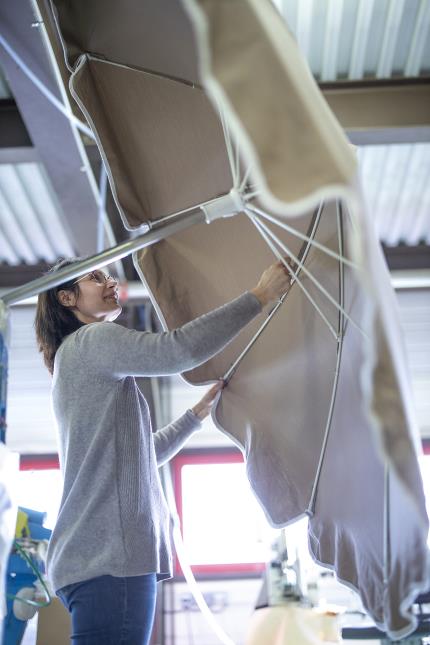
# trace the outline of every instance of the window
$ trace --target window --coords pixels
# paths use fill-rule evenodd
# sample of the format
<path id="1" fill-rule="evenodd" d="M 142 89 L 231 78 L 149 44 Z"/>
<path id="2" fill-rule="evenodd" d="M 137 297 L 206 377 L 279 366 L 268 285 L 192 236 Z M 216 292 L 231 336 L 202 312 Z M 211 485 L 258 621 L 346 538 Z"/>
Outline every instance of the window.
<path id="1" fill-rule="evenodd" d="M 186 453 L 176 457 L 173 464 L 176 500 L 185 548 L 194 573 L 211 574 L 229 574 L 260 573 L 272 556 L 271 545 L 279 531 L 270 527 L 250 487 L 241 453 L 231 451 L 216 454 Z M 181 573 L 177 563 L 176 572 Z"/>
<path id="2" fill-rule="evenodd" d="M 62 494 L 63 484 L 57 457 L 41 457 L 21 457 L 20 464 L 20 469 L 16 477 L 16 483 L 14 489 L 16 502 L 19 506 L 47 513 L 46 519 L 43 525 L 47 528 L 53 530 L 57 517 Z"/>

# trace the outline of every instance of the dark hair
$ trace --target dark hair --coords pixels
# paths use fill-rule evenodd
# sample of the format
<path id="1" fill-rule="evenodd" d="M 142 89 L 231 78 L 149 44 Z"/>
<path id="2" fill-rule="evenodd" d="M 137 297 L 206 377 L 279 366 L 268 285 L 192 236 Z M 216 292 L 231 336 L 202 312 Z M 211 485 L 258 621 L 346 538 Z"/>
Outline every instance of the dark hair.
<path id="1" fill-rule="evenodd" d="M 36 315 L 34 324 L 39 352 L 43 354 L 44 361 L 50 373 L 53 374 L 55 355 L 64 338 L 84 325 L 69 309 L 61 304 L 58 298 L 58 292 L 64 289 L 72 291 L 75 295 L 79 295 L 79 284 L 72 284 L 76 279 L 65 281 L 65 282 L 51 289 L 39 294 L 37 304 Z M 74 264 L 83 260 L 85 258 L 71 258 L 67 259 L 61 259 L 43 275 L 47 275 L 64 267 Z"/>

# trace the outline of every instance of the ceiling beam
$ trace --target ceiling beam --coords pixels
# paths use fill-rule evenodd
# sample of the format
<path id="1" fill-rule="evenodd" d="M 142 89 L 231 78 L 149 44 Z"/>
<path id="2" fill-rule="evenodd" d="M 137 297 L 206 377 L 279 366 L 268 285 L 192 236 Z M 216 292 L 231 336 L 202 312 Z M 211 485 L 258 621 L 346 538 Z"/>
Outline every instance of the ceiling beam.
<path id="1" fill-rule="evenodd" d="M 24 264 L 18 265 L 6 265 L 0 264 L 0 289 L 9 289 L 17 287 L 27 283 L 37 278 L 38 278 L 50 268 L 49 264 L 43 262 L 33 265 L 28 265 Z"/>
<path id="2" fill-rule="evenodd" d="M 430 126 L 424 126 L 422 127 L 386 128 L 379 128 L 360 130 L 346 130 L 345 132 L 351 144 L 358 146 L 377 145 L 406 144 L 423 143 L 430 142 Z"/>
<path id="3" fill-rule="evenodd" d="M 413 270 L 430 269 L 430 246 L 422 244 L 421 245 L 411 246 L 401 245 L 393 247 L 382 245 L 382 248 L 390 271 L 399 270 Z"/>
<path id="4" fill-rule="evenodd" d="M 410 143 L 430 141 L 430 79 L 403 79 L 395 81 L 368 81 L 325 83 L 320 84 L 320 88 L 331 109 L 353 144 L 360 145 L 398 143 Z"/>
<path id="5" fill-rule="evenodd" d="M 33 147 L 33 144 L 14 100 L 12 99 L 2 99 L 0 102 L 0 121 L 1 125 L 0 132 L 0 148 Z"/>
<path id="6" fill-rule="evenodd" d="M 17 147 L 0 147 L 0 164 L 15 164 L 31 162 L 35 163 L 40 162 L 40 158 L 35 148 L 31 146 L 21 146 Z"/>
<path id="7" fill-rule="evenodd" d="M 329 105 L 352 143 L 356 145 L 384 145 L 398 143 L 417 143 L 430 141 L 430 79 L 409 81 L 404 79 L 392 82 L 341 82 L 320 84 L 320 88 Z M 31 151 L 32 141 L 14 100 L 6 99 L 0 101 L 0 163 L 18 163 L 25 160 L 32 161 L 41 159 L 37 151 Z M 67 128 L 67 121 L 62 116 L 63 128 Z M 48 106 L 46 100 L 42 98 L 42 105 Z M 19 151 L 15 149 L 27 147 Z M 7 148 L 13 148 L 8 153 Z"/>
<path id="8" fill-rule="evenodd" d="M 422 245 L 412 246 L 401 245 L 394 247 L 381 246 L 390 271 L 421 271 L 426 270 L 426 280 L 428 280 L 428 272 L 430 269 L 430 247 L 423 244 Z M 24 265 L 10 266 L 0 264 L 0 298 L 7 290 L 18 287 L 40 277 L 44 273 L 48 270 L 50 265 L 44 263 L 40 263 L 36 265 Z M 122 287 L 127 290 L 124 293 L 124 299 L 131 299 L 133 300 L 150 297 L 144 285 L 134 277 L 127 287 Z"/>
<path id="9" fill-rule="evenodd" d="M 40 159 L 34 147 L 24 123 L 14 100 L 12 99 L 2 99 L 0 102 L 0 164 L 12 164 L 28 162 L 39 162 Z"/>

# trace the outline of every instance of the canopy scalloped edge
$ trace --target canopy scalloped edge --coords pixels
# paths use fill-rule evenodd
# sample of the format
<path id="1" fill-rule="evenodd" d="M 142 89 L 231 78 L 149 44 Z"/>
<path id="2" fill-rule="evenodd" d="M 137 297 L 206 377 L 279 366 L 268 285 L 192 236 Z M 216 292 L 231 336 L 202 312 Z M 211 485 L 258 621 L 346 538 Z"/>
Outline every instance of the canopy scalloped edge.
<path id="1" fill-rule="evenodd" d="M 339 124 L 328 106 L 302 57 L 298 55 L 297 60 L 300 67 L 299 71 L 305 78 L 307 89 L 311 89 L 319 114 L 323 116 L 324 123 L 318 129 L 327 142 L 330 134 L 336 138 L 335 144 L 331 143 L 331 148 L 336 165 L 341 168 L 342 161 L 348 168 L 342 181 L 339 172 L 339 182 L 319 186 L 313 191 L 294 201 L 286 201 L 274 194 L 267 181 L 257 149 L 236 110 L 225 89 L 213 73 L 211 55 L 208 44 L 208 24 L 203 11 L 196 0 L 181 0 L 193 24 L 199 53 L 199 64 L 201 79 L 207 95 L 217 111 L 223 113 L 235 140 L 245 159 L 250 160 L 250 173 L 261 192 L 260 199 L 267 209 L 279 215 L 298 216 L 302 213 L 313 208 L 321 201 L 339 198 L 349 202 L 355 198 L 355 174 L 357 166 L 353 145 L 349 143 Z M 248 0 L 260 20 L 266 16 L 259 6 L 259 1 Z M 285 54 L 279 46 L 277 52 L 282 65 L 284 62 Z M 274 21 L 270 24 L 263 24 L 268 29 L 274 26 Z M 283 25 L 284 37 L 288 34 L 287 27 Z M 325 132 L 326 127 L 330 133 Z"/>

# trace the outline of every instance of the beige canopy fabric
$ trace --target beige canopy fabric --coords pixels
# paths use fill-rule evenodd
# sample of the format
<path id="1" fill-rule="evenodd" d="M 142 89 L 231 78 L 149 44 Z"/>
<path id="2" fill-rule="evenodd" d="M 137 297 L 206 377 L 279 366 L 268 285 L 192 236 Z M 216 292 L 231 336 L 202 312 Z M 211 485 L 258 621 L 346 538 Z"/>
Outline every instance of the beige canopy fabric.
<path id="1" fill-rule="evenodd" d="M 314 81 L 308 66 L 280 15 L 269 0 L 245 0 L 230 2 L 183 0 L 195 28 L 201 77 L 209 95 L 223 106 L 234 135 L 242 149 L 253 162 L 253 174 L 263 189 L 262 198 L 267 208 L 286 214 L 297 214 L 320 198 L 343 195 L 355 174 L 356 162 L 342 130 Z"/>
<path id="2" fill-rule="evenodd" d="M 309 547 L 316 561 L 335 570 L 339 578 L 356 589 L 377 625 L 396 638 L 413 631 L 416 621 L 409 611 L 414 596 L 429 585 L 426 509 L 417 460 L 419 440 L 413 417 L 409 382 L 389 276 L 356 183 L 355 155 L 320 93 L 289 32 L 268 0 L 226 2 L 186 0 L 182 3 L 147 1 L 72 3 L 56 0 L 54 8 L 71 75 L 71 89 L 96 136 L 124 224 L 129 229 L 217 198 L 233 189 L 241 205 L 238 214 L 195 226 L 134 254 L 135 266 L 146 285 L 165 329 L 173 329 L 229 300 L 255 285 L 264 269 L 278 257 L 288 255 L 302 265 L 286 299 L 254 320 L 221 354 L 183 376 L 189 383 L 202 384 L 228 374 L 228 381 L 213 410 L 213 420 L 244 452 L 250 484 L 273 526 L 283 526 L 306 514 L 309 518 Z"/>
<path id="3" fill-rule="evenodd" d="M 229 167 L 225 163 L 225 146 L 221 125 L 210 103 L 202 90 L 187 84 L 98 59 L 88 55 L 81 58 L 73 75 L 71 89 L 97 134 L 124 225 L 129 229 L 138 228 L 145 222 L 198 205 L 228 191 L 232 181 Z M 133 100 L 125 99 L 131 87 Z"/>

